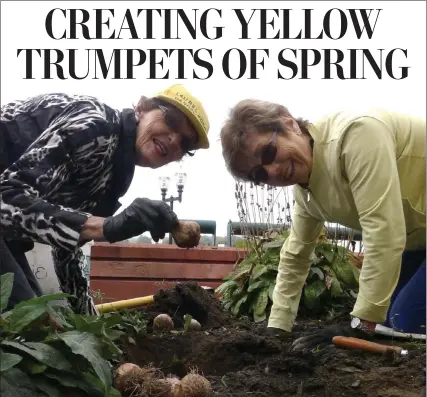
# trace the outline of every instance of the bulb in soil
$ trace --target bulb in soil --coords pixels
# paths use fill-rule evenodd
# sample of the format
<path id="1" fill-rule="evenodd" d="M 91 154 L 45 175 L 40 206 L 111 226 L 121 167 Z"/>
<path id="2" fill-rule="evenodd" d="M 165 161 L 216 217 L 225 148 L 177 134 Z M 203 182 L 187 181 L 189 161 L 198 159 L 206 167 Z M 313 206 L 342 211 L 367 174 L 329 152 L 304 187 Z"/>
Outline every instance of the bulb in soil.
<path id="1" fill-rule="evenodd" d="M 198 245 L 200 240 L 200 225 L 196 222 L 188 221 L 190 222 L 184 221 L 180 221 L 177 226 L 172 233 L 174 240 L 179 247 L 184 248 L 190 248 L 194 247 Z"/>
<path id="2" fill-rule="evenodd" d="M 147 395 L 151 397 L 185 397 L 181 383 L 180 379 L 174 377 L 154 380 L 146 389 Z"/>
<path id="3" fill-rule="evenodd" d="M 166 378 L 166 381 L 169 382 L 171 386 L 170 395 L 169 397 L 185 397 L 182 386 L 181 382 L 178 378 L 172 377 L 170 378 Z"/>
<path id="4" fill-rule="evenodd" d="M 212 396 L 212 388 L 210 383 L 207 379 L 200 375 L 196 373 L 188 373 L 183 379 L 182 377 L 181 383 L 184 394 L 185 397 L 208 397 Z"/>
<path id="5" fill-rule="evenodd" d="M 172 319 L 169 315 L 165 314 L 160 314 L 154 319 L 153 324 L 153 328 L 156 330 L 163 331 L 168 331 L 173 329 L 174 328 L 174 324 Z"/>
<path id="6" fill-rule="evenodd" d="M 188 327 L 189 330 L 192 331 L 196 331 L 201 330 L 201 325 L 197 320 L 193 319 L 191 319 L 191 321 Z"/>
<path id="7" fill-rule="evenodd" d="M 131 363 L 125 363 L 120 366 L 117 370 L 115 374 L 114 381 L 114 387 L 121 392 L 122 395 L 126 395 L 131 394 L 139 388 L 140 379 L 144 377 L 146 373 L 145 369 L 143 369 L 136 365 Z"/>
<path id="8" fill-rule="evenodd" d="M 154 396 L 148 392 L 153 384 L 164 377 L 160 370 L 151 365 L 141 367 L 128 363 L 122 365 L 116 372 L 114 383 L 115 388 L 121 393 L 123 397 L 149 397 Z M 164 397 L 169 397 L 169 394 L 164 394 Z"/>

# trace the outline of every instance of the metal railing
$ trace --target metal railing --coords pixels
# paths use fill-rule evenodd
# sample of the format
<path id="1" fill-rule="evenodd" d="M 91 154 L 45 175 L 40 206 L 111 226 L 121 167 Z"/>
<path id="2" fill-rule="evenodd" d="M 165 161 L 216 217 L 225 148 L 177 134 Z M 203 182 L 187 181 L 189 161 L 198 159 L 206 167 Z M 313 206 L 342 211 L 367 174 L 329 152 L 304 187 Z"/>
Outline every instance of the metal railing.
<path id="1" fill-rule="evenodd" d="M 227 229 L 226 246 L 232 246 L 232 236 L 241 236 L 245 234 L 245 230 L 250 230 L 255 231 L 261 233 L 268 230 L 275 229 L 282 229 L 289 228 L 291 224 L 278 224 L 256 223 L 252 223 L 234 222 L 230 220 L 227 225 Z M 351 236 L 351 241 L 362 241 L 362 234 L 359 232 L 349 228 L 339 225 L 332 226 L 324 224 L 328 233 L 332 236 L 336 236 L 337 239 L 342 240 L 349 240 Z"/>

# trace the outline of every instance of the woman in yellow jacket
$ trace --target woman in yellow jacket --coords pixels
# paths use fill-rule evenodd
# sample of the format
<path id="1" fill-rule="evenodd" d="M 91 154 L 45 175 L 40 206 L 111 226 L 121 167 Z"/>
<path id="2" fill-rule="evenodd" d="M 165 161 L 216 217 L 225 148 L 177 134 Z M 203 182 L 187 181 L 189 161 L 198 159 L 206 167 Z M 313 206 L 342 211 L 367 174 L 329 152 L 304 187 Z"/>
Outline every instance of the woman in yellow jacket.
<path id="1" fill-rule="evenodd" d="M 296 317 L 302 290 L 309 270 L 310 258 L 325 221 L 339 224 L 362 231 L 365 253 L 359 284 L 359 293 L 351 315 L 348 330 L 374 331 L 376 324 L 392 325 L 406 332 L 425 332 L 426 314 L 425 297 L 426 195 L 426 120 L 373 108 L 361 113 L 341 112 L 331 114 L 315 123 L 293 118 L 286 108 L 278 104 L 256 100 L 243 100 L 233 108 L 221 132 L 224 159 L 231 174 L 239 179 L 276 186 L 294 186 L 295 204 L 290 235 L 282 248 L 278 274 L 268 326 L 271 332 L 291 332 Z M 334 335 L 348 332 L 341 329 L 327 329 L 317 333 L 312 337 L 299 341 L 297 348 L 306 348 L 322 342 L 329 342 Z"/>

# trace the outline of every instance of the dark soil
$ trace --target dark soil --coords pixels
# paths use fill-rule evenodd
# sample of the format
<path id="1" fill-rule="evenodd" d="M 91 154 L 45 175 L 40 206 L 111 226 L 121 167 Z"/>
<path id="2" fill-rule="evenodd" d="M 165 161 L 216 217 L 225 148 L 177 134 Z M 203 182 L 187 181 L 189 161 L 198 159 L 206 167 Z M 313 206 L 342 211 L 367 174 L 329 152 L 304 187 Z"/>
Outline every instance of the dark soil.
<path id="1" fill-rule="evenodd" d="M 320 320 L 300 320 L 291 339 L 282 340 L 265 335 L 265 324 L 253 324 L 246 320 L 237 320 L 224 312 L 212 293 L 207 292 L 195 283 L 178 284 L 174 289 L 162 291 L 155 296 L 156 304 L 145 309 L 151 322 L 158 313 L 168 313 L 173 317 L 176 330 L 160 335 L 149 333 L 124 347 L 126 361 L 143 366 L 151 363 L 162 370 L 165 375 L 172 374 L 182 377 L 195 367 L 208 378 L 213 387 L 215 396 L 283 397 L 287 396 L 320 397 L 356 396 L 361 397 L 416 397 L 425 396 L 425 375 L 426 357 L 424 344 L 414 343 L 406 344 L 405 348 L 409 349 L 409 357 L 403 358 L 389 354 L 385 355 L 339 349 L 332 346 L 314 353 L 293 353 L 288 350 L 292 340 L 323 325 Z M 182 333 L 183 315 L 189 313 L 202 324 L 202 331 Z"/>
<path id="2" fill-rule="evenodd" d="M 184 324 L 183 315 L 189 314 L 200 322 L 204 327 L 209 329 L 231 324 L 236 320 L 228 313 L 224 312 L 220 304 L 214 297 L 213 290 L 209 292 L 200 287 L 198 283 L 178 283 L 175 288 L 167 289 L 161 289 L 154 295 L 155 303 L 147 312 L 151 321 L 157 314 L 166 313 L 172 317 L 176 328 L 182 327 Z"/>

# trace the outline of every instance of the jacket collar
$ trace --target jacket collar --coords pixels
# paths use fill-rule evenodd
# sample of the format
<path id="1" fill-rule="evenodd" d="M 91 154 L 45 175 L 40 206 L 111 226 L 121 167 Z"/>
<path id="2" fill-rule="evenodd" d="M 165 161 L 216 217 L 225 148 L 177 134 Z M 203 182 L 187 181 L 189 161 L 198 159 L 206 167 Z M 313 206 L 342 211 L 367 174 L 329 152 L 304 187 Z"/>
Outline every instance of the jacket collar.
<path id="1" fill-rule="evenodd" d="M 118 198 L 122 197 L 128 190 L 134 175 L 136 159 L 136 129 L 137 125 L 134 109 L 126 109 L 122 111 L 121 124 L 121 131 L 118 148 L 116 152 L 114 164 L 114 172 L 115 186 L 117 197 Z"/>
<path id="2" fill-rule="evenodd" d="M 136 129 L 137 125 L 134 109 L 124 109 L 121 113 L 120 120 L 119 143 L 113 158 L 113 177 L 108 190 L 103 198 L 99 201 L 97 206 L 92 215 L 106 217 L 114 214 L 121 206 L 119 199 L 125 195 L 130 186 L 134 175 L 136 158 Z"/>

